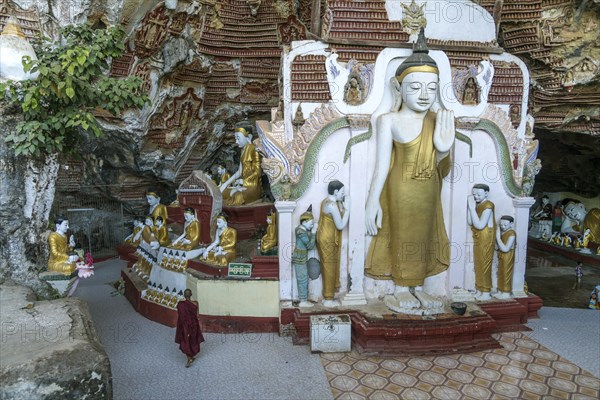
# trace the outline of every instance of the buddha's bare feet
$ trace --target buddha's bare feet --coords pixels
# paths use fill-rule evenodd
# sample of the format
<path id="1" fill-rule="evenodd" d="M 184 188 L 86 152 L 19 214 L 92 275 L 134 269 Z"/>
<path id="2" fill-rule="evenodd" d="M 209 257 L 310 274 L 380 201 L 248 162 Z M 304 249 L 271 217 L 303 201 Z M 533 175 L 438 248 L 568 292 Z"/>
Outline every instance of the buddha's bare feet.
<path id="1" fill-rule="evenodd" d="M 492 296 L 498 299 L 509 299 L 512 297 L 510 293 L 508 292 L 500 292 L 500 291 L 496 293 Z"/>
<path id="2" fill-rule="evenodd" d="M 394 294 L 394 296 L 397 301 L 400 308 L 409 309 L 416 308 L 420 308 L 421 304 L 419 300 L 410 292 L 408 287 L 396 287 Z"/>
<path id="3" fill-rule="evenodd" d="M 299 307 L 306 308 L 313 307 L 314 305 L 314 304 L 308 301 L 302 301 L 299 303 Z"/>
<path id="4" fill-rule="evenodd" d="M 335 307 L 340 306 L 340 305 L 339 301 L 333 300 L 329 300 L 325 299 L 322 301 L 322 305 L 326 307 Z"/>
<path id="5" fill-rule="evenodd" d="M 487 301 L 491 300 L 491 296 L 489 292 L 484 292 L 478 291 L 475 296 L 475 299 L 478 301 Z"/>
<path id="6" fill-rule="evenodd" d="M 428 294 L 422 290 L 416 290 L 414 294 L 416 298 L 420 301 L 424 308 L 431 309 L 436 309 L 442 307 L 443 307 L 443 302 L 437 298 L 432 296 Z"/>

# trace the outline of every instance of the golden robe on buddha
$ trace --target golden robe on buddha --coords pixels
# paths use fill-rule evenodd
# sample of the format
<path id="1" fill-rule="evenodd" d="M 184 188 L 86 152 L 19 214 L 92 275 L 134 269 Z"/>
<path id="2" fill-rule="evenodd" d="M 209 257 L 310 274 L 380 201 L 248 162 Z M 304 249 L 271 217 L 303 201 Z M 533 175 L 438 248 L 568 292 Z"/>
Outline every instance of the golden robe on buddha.
<path id="1" fill-rule="evenodd" d="M 230 197 L 231 187 L 227 187 L 222 193 L 223 202 L 229 200 Z M 224 184 L 231 176 L 228 172 L 225 172 L 221 177 L 220 181 L 218 185 L 220 186 Z"/>
<path id="2" fill-rule="evenodd" d="M 473 240 L 474 265 L 475 275 L 475 288 L 481 292 L 490 292 L 492 287 L 492 265 L 495 243 L 495 236 L 496 226 L 494 222 L 492 227 L 487 226 L 480 230 L 477 229 L 472 226 Z M 491 209 L 492 213 L 491 219 L 494 220 L 494 205 L 491 201 L 485 200 L 475 206 L 477 214 L 480 218 L 484 210 Z"/>
<path id="3" fill-rule="evenodd" d="M 154 228 L 154 235 L 159 244 L 164 247 L 170 245 L 170 240 L 167 228 L 165 225 L 163 225 L 159 227 L 155 225 Z"/>
<path id="4" fill-rule="evenodd" d="M 498 271 L 497 288 L 499 291 L 507 293 L 512 291 L 512 284 L 514 265 L 515 258 L 514 254 L 515 252 L 514 247 L 507 252 L 498 251 Z M 506 244 L 510 237 L 515 237 L 516 235 L 514 230 L 511 229 L 501 234 L 501 241 Z"/>
<path id="5" fill-rule="evenodd" d="M 241 205 L 250 203 L 261 199 L 262 195 L 262 185 L 261 178 L 262 172 L 260 155 L 257 152 L 253 143 L 249 143 L 244 148 L 241 155 L 240 162 L 242 169 L 241 177 L 243 180 L 243 185 L 246 190 L 234 193 L 232 197 L 227 201 L 228 205 Z"/>
<path id="6" fill-rule="evenodd" d="M 226 227 L 223 231 L 220 236 L 220 240 L 219 245 L 223 250 L 227 254 L 223 255 L 217 255 L 213 252 L 209 252 L 207 259 L 207 263 L 215 264 L 222 267 L 226 267 L 228 263 L 234 261 L 236 257 L 237 232 L 234 228 Z"/>
<path id="7" fill-rule="evenodd" d="M 185 233 L 185 237 L 183 237 L 191 242 L 188 244 L 184 244 L 180 242 L 172 246 L 173 247 L 178 249 L 189 250 L 193 249 L 198 248 L 200 241 L 200 224 L 198 220 L 195 219 L 190 222 L 186 224 L 184 229 Z"/>
<path id="8" fill-rule="evenodd" d="M 435 123 L 435 113 L 429 112 L 424 119 L 422 130 L 419 136 L 410 142 L 404 143 L 393 142 L 393 151 L 391 165 L 380 199 L 383 214 L 382 227 L 371 243 L 364 274 L 375 279 L 392 279 L 397 286 L 422 286 L 426 277 L 437 275 L 449 267 L 449 243 L 444 224 L 440 195 L 442 179 L 449 171 L 451 157 L 446 157 L 436 167 L 436 151 L 433 144 L 433 134 Z"/>
<path id="9" fill-rule="evenodd" d="M 272 220 L 268 225 L 265 235 L 261 238 L 260 249 L 261 253 L 265 253 L 274 248 L 278 243 L 277 219 L 277 214 L 273 213 L 268 217 Z"/>
<path id="10" fill-rule="evenodd" d="M 160 203 L 156 205 L 156 206 L 153 211 L 152 209 L 151 215 L 155 221 L 158 216 L 162 217 L 163 222 L 166 226 L 168 215 L 168 211 L 166 206 Z"/>
<path id="11" fill-rule="evenodd" d="M 66 237 L 57 232 L 51 232 L 48 238 L 49 250 L 48 270 L 50 271 L 62 273 L 68 276 L 76 270 L 76 266 L 74 262 L 69 262 L 69 253 L 72 249 L 68 246 L 68 242 Z"/>
<path id="12" fill-rule="evenodd" d="M 142 240 L 148 244 L 155 240 L 154 235 L 153 229 L 149 226 L 148 225 L 144 225 L 141 236 Z"/>
<path id="13" fill-rule="evenodd" d="M 138 234 L 143 228 L 144 227 L 137 226 L 133 228 L 133 233 L 130 238 L 126 240 L 126 243 L 128 243 L 135 247 L 136 247 L 140 244 L 142 239 L 142 235 L 141 234 L 137 237 L 137 241 L 135 239 Z"/>
<path id="14" fill-rule="evenodd" d="M 335 292 L 340 288 L 340 258 L 342 231 L 337 229 L 332 216 L 324 213 L 324 209 L 328 203 L 336 203 L 332 205 L 338 208 L 341 217 L 344 213 L 344 209 L 339 207 L 339 203 L 330 201 L 327 197 L 321 204 L 320 219 L 318 225 L 316 236 L 316 245 L 321 263 L 321 270 L 323 281 L 323 297 L 327 300 L 333 300 Z"/>

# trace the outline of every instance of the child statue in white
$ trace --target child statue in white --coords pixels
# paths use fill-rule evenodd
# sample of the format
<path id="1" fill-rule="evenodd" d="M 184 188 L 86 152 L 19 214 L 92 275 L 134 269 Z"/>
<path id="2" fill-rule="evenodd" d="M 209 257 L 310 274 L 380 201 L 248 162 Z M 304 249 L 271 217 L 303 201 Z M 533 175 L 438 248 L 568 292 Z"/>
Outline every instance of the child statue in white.
<path id="1" fill-rule="evenodd" d="M 412 54 L 399 66 L 391 83 L 401 98 L 400 107 L 378 117 L 376 124 L 376 166 L 366 206 L 366 229 L 368 234 L 375 236 L 371 244 L 365 270 L 365 276 L 375 279 L 393 279 L 395 286 L 394 297 L 386 296 L 386 305 L 394 311 L 419 314 L 444 312 L 442 301 L 426 293 L 423 288 L 425 278 L 436 275 L 446 270 L 449 265 L 449 244 L 444 224 L 440 196 L 442 178 L 449 172 L 450 161 L 449 152 L 455 140 L 454 116 L 452 111 L 441 110 L 436 113 L 430 111 L 436 100 L 439 86 L 439 74 L 436 62 L 429 56 L 422 29 Z"/>

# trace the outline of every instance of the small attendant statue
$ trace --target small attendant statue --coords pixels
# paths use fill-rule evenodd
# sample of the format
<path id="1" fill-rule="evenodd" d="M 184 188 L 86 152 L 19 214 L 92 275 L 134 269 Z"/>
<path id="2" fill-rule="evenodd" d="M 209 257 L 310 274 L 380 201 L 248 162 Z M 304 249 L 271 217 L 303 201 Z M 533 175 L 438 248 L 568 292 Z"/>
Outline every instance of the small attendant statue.
<path id="1" fill-rule="evenodd" d="M 262 172 L 260 155 L 258 154 L 252 141 L 252 135 L 243 128 L 239 127 L 235 131 L 236 142 L 242 150 L 240 161 L 240 165 L 237 171 L 224 183 L 219 187 L 222 193 L 235 182 L 231 189 L 230 198 L 226 204 L 234 206 L 248 204 L 261 199 L 262 195 L 262 187 L 261 178 Z"/>
<path id="2" fill-rule="evenodd" d="M 292 256 L 292 263 L 295 270 L 300 303 L 299 304 L 300 307 L 313 307 L 313 304 L 308 301 L 308 272 L 307 267 L 308 255 L 308 251 L 314 249 L 316 236 L 312 231 L 314 224 L 314 218 L 312 212 L 312 205 L 300 216 L 300 225 L 295 228 L 295 247 Z"/>
<path id="3" fill-rule="evenodd" d="M 184 217 L 185 221 L 183 234 L 173 241 L 172 247 L 179 249 L 187 250 L 191 250 L 199 247 L 200 239 L 200 223 L 197 218 L 195 212 L 193 208 L 187 207 L 184 212 Z"/>
<path id="4" fill-rule="evenodd" d="M 142 239 L 142 236 L 141 236 L 144 225 L 140 220 L 136 218 L 133 222 L 134 230 L 133 228 L 133 233 L 128 236 L 125 240 L 126 243 L 130 244 L 135 247 L 137 247 L 140 243 Z"/>
<path id="5" fill-rule="evenodd" d="M 484 184 L 477 184 L 473 186 L 472 195 L 468 196 L 468 203 L 467 222 L 471 227 L 473 235 L 473 244 L 476 292 L 475 296 L 476 300 L 485 301 L 491 299 L 492 277 L 492 264 L 494 249 L 495 222 L 494 219 L 494 205 L 491 201 L 487 200 L 489 193 L 489 186 Z"/>
<path id="6" fill-rule="evenodd" d="M 345 189 L 343 184 L 339 180 L 334 180 L 328 184 L 328 196 L 322 201 L 321 206 L 320 220 L 318 226 L 316 244 L 321 262 L 321 269 L 323 280 L 323 305 L 329 307 L 339 305 L 334 299 L 334 294 L 340 287 L 340 258 L 342 231 L 348 223 L 349 217 L 349 197 L 345 197 Z"/>
<path id="7" fill-rule="evenodd" d="M 228 181 L 231 176 L 231 174 L 227 171 L 225 167 L 221 165 L 217 165 L 217 176 L 218 178 L 217 185 L 220 186 L 224 184 Z M 225 201 L 229 200 L 230 196 L 231 188 L 228 188 L 224 190 L 223 189 L 222 194 L 223 200 Z"/>
<path id="8" fill-rule="evenodd" d="M 141 235 L 143 243 L 144 241 L 147 245 L 151 245 L 152 242 L 156 242 L 156 240 L 154 234 L 154 223 L 152 215 L 148 215 L 145 219 L 145 223 Z"/>
<path id="9" fill-rule="evenodd" d="M 216 221 L 217 228 L 215 234 L 215 240 L 204 250 L 203 257 L 208 263 L 216 265 L 220 267 L 226 267 L 228 263 L 234 261 L 236 256 L 237 231 L 233 228 L 228 227 L 227 221 L 225 215 L 220 215 Z"/>
<path id="10" fill-rule="evenodd" d="M 154 191 L 148 190 L 146 193 L 146 198 L 149 205 L 149 213 L 155 221 L 158 216 L 162 217 L 164 225 L 167 223 L 168 215 L 167 207 L 160 203 L 160 197 Z"/>
<path id="11" fill-rule="evenodd" d="M 165 247 L 169 246 L 171 244 L 167 228 L 162 217 L 159 216 L 155 218 L 154 229 L 154 235 L 160 246 Z"/>
<path id="12" fill-rule="evenodd" d="M 506 299 L 511 298 L 513 271 L 514 270 L 516 233 L 513 229 L 514 218 L 505 214 L 500 219 L 496 234 L 496 243 L 498 250 L 498 264 L 497 283 L 498 293 L 493 296 L 499 299 Z"/>
<path id="13" fill-rule="evenodd" d="M 48 270 L 51 271 L 69 275 L 76 270 L 76 262 L 78 258 L 76 255 L 69 255 L 69 253 L 75 246 L 75 241 L 73 235 L 70 236 L 68 242 L 66 235 L 69 228 L 69 221 L 64 217 L 58 215 L 55 219 L 55 232 L 51 232 L 48 238 L 49 250 L 50 256 L 48 262 Z"/>
<path id="14" fill-rule="evenodd" d="M 261 254 L 266 254 L 277 246 L 278 242 L 277 218 L 277 214 L 275 211 L 271 211 L 267 218 L 267 222 L 268 224 L 265 235 L 262 238 L 260 244 L 260 250 Z"/>

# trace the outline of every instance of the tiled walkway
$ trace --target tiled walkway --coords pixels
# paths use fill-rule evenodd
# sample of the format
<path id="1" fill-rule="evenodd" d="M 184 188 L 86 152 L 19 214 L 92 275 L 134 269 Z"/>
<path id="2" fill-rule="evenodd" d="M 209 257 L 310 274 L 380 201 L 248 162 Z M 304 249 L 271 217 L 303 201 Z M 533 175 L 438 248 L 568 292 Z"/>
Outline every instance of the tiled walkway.
<path id="1" fill-rule="evenodd" d="M 364 357 L 355 352 L 323 354 L 322 360 L 335 399 L 533 399 L 600 399 L 600 380 L 582 369 L 532 340 L 524 334 L 518 332 L 501 334 L 496 337 L 504 348 L 466 354 L 429 357 L 398 357 L 392 358 Z"/>

